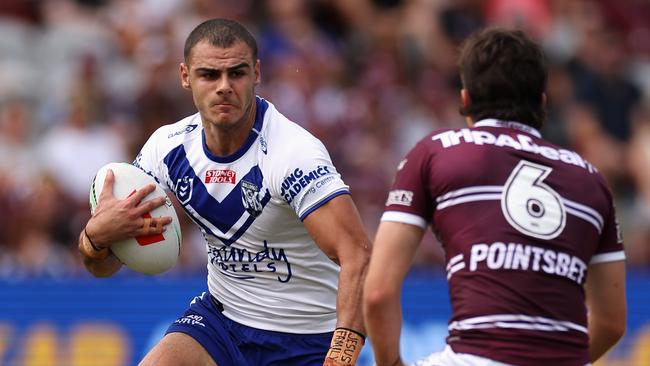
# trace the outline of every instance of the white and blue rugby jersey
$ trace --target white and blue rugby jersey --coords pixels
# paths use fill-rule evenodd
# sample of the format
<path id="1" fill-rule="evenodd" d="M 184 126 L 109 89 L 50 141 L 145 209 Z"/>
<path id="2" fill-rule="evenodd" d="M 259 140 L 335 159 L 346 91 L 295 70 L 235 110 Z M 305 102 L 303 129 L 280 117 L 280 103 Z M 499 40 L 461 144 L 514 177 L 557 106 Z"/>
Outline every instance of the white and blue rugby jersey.
<path id="1" fill-rule="evenodd" d="M 271 103 L 257 96 L 257 111 L 253 130 L 241 148 L 232 155 L 225 157 L 216 156 L 208 150 L 199 113 L 175 123 L 160 127 L 144 145 L 134 164 L 153 176 L 167 189 L 173 192 L 190 218 L 199 226 L 207 241 L 208 261 L 208 284 L 210 293 L 223 303 L 225 315 L 235 321 L 255 328 L 292 333 L 319 333 L 333 331 L 336 321 L 336 301 L 339 267 L 324 254 L 309 235 L 302 223 L 305 217 L 334 197 L 349 193 L 323 144 L 308 132 L 279 113 Z"/>

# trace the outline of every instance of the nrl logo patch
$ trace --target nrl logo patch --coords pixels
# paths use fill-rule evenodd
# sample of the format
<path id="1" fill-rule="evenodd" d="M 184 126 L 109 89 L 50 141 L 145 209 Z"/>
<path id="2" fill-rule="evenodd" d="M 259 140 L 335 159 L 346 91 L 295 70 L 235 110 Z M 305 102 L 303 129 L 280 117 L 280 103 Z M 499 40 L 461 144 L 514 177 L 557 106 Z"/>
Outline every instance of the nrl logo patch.
<path id="1" fill-rule="evenodd" d="M 255 217 L 259 216 L 262 212 L 263 207 L 261 201 L 260 192 L 260 188 L 256 184 L 242 179 L 241 183 L 242 201 L 243 205 L 246 210 L 251 216 Z"/>
<path id="2" fill-rule="evenodd" d="M 192 197 L 193 187 L 193 182 L 194 178 L 191 178 L 187 176 L 178 179 L 176 185 L 176 194 L 178 199 L 180 203 L 184 205 L 188 203 Z"/>

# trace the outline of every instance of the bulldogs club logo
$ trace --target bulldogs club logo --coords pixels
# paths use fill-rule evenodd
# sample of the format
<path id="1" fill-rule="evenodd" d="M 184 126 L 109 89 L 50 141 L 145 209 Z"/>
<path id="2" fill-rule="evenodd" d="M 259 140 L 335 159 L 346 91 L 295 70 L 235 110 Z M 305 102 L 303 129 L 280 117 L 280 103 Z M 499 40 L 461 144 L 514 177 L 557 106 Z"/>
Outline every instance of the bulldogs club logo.
<path id="1" fill-rule="evenodd" d="M 246 210 L 251 216 L 256 217 L 260 215 L 262 211 L 263 207 L 261 201 L 260 192 L 260 188 L 256 184 L 242 179 L 241 183 L 242 201 L 243 205 Z"/>
<path id="2" fill-rule="evenodd" d="M 176 185 L 176 194 L 178 199 L 180 203 L 184 205 L 188 203 L 192 199 L 193 185 L 193 180 L 195 179 L 187 176 L 178 179 Z"/>

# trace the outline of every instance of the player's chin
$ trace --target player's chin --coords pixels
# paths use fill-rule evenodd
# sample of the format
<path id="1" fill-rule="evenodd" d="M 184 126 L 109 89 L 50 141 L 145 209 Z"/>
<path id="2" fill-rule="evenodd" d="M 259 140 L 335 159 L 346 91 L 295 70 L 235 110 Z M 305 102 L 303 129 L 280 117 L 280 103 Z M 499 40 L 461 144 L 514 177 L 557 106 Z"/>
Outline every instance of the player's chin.
<path id="1" fill-rule="evenodd" d="M 210 108 L 205 111 L 204 115 L 208 116 L 209 120 L 216 124 L 220 124 L 227 123 L 233 118 L 232 113 L 228 111 L 229 112 L 222 111 L 215 108 Z"/>
<path id="2" fill-rule="evenodd" d="M 220 114 L 215 114 L 211 119 L 212 122 L 214 126 L 226 128 L 228 127 L 236 124 L 235 121 L 237 120 L 236 116 L 230 114 L 218 113 Z"/>

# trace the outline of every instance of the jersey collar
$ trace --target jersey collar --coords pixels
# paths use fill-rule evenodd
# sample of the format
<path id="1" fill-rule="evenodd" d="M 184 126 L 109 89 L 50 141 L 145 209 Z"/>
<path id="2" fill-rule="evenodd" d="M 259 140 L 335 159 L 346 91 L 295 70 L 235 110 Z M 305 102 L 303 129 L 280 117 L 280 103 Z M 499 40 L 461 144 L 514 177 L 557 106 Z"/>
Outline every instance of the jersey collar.
<path id="1" fill-rule="evenodd" d="M 541 138 L 541 134 L 538 130 L 531 126 L 522 123 L 511 121 L 504 121 L 496 119 L 484 119 L 475 123 L 473 127 L 493 127 L 510 128 L 519 130 L 530 134 L 538 138 Z"/>

